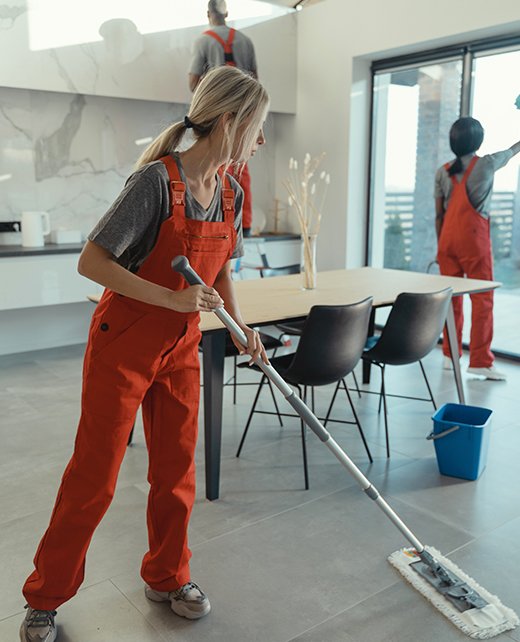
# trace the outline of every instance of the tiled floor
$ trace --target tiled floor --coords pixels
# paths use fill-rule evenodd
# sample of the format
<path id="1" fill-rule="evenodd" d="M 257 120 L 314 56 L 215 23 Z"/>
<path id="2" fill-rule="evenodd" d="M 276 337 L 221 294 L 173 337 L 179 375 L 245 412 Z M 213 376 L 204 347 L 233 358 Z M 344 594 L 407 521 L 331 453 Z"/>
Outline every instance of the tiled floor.
<path id="1" fill-rule="evenodd" d="M 240 460 L 233 457 L 255 389 L 241 386 L 238 406 L 231 404 L 231 390 L 227 388 L 220 501 L 212 503 L 204 499 L 203 442 L 198 444 L 199 490 L 190 530 L 193 578 L 203 586 L 212 600 L 212 614 L 199 622 L 189 622 L 173 615 L 166 605 L 149 603 L 144 597 L 138 568 L 146 546 L 146 452 L 140 424 L 124 462 L 115 499 L 92 542 L 88 557 L 85 583 L 76 597 L 58 611 L 60 642 L 196 642 L 209 640 L 227 642 L 449 642 L 467 639 L 394 572 L 385 557 L 407 543 L 382 513 L 369 501 L 331 454 L 312 434 L 308 438 L 311 490 L 304 492 L 298 421 L 288 419 L 283 430 L 271 416 L 256 416 Z M 371 394 L 355 400 L 375 460 L 371 467 L 354 428 L 334 423 L 329 427 L 335 438 L 420 538 L 443 552 L 509 606 L 520 612 L 520 503 L 518 499 L 520 436 L 520 366 L 501 362 L 509 377 L 507 384 L 465 379 L 468 402 L 494 409 L 488 466 L 477 483 L 439 476 L 432 445 L 425 438 L 431 427 L 429 404 L 393 398 L 390 402 L 391 459 L 385 457 L 383 421 L 377 414 L 377 397 Z M 82 350 L 81 346 L 0 358 L 1 455 L 0 468 L 0 641 L 15 642 L 24 604 L 19 588 L 30 569 L 35 548 L 47 524 L 61 474 L 71 451 L 78 414 Z M 441 354 L 437 350 L 425 361 L 438 402 L 456 401 L 451 374 L 441 370 Z M 423 393 L 417 366 L 389 369 L 388 391 Z M 333 390 L 326 388 L 316 394 L 319 413 L 325 409 Z M 495 639 L 520 641 L 519 629 Z M 337 416 L 347 416 L 346 408 L 338 402 Z M 257 375 L 241 372 L 252 380 Z"/>

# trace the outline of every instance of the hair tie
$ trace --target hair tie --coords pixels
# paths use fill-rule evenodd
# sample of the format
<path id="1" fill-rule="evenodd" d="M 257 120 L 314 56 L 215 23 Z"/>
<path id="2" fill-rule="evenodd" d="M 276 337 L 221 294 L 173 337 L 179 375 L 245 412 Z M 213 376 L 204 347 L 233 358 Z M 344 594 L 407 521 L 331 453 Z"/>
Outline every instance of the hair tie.
<path id="1" fill-rule="evenodd" d="M 194 126 L 192 122 L 188 116 L 186 115 L 184 118 L 184 124 L 187 129 L 195 127 Z"/>

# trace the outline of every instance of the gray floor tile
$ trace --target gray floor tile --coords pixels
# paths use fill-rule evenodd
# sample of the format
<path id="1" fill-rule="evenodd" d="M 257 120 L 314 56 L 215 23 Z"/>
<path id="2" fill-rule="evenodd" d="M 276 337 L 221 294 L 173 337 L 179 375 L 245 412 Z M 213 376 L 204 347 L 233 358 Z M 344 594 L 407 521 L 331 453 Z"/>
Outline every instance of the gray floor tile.
<path id="1" fill-rule="evenodd" d="M 142 558 L 147 549 L 146 518 L 146 499 L 141 492 L 133 487 L 118 489 L 117 498 L 112 504 L 97 530 L 87 557 L 84 587 L 99 582 L 130 569 L 139 569 Z M 48 524 L 54 497 L 45 510 L 3 523 L 0 544 L 0 594 L 4 597 L 0 603 L 0 619 L 17 611 L 23 603 L 21 588 L 26 578 L 33 569 L 32 562 L 37 546 Z"/>
<path id="2" fill-rule="evenodd" d="M 470 481 L 439 475 L 435 457 L 421 459 L 397 469 L 380 482 L 377 478 L 374 480 L 382 494 L 394 496 L 411 505 L 435 515 L 442 520 L 477 536 L 520 516 L 520 505 L 517 500 L 518 476 L 518 454 L 520 447 L 520 435 L 516 427 L 512 426 L 491 435 L 487 466 L 479 479 L 475 481 Z"/>
<path id="3" fill-rule="evenodd" d="M 395 574 L 386 561 L 386 556 L 402 545 L 402 538 L 381 512 L 357 489 L 348 489 L 304 505 L 253 525 L 201 544 L 194 547 L 192 574 L 202 582 L 215 608 L 209 620 L 200 624 L 202 635 L 211 633 L 211 640 L 259 640 L 281 641 L 289 639 L 292 631 L 306 631 L 310 623 L 326 619 L 340 610 L 338 604 L 345 608 L 396 582 Z M 424 524 L 434 535 L 442 536 L 449 546 L 456 548 L 468 540 L 465 534 L 418 513 L 396 501 L 394 506 L 399 509 L 404 519 Z M 138 579 L 127 575 L 112 580 L 141 610 L 145 608 Z M 161 611 L 158 622 L 150 620 L 164 635 L 173 624 Z M 194 639 L 178 635 L 176 639 Z"/>
<path id="4" fill-rule="evenodd" d="M 164 642 L 164 638 L 160 634 L 131 604 L 111 582 L 107 581 L 82 590 L 68 603 L 60 608 L 56 620 L 58 628 L 58 642 Z M 5 640 L 18 640 L 18 630 L 24 614 L 21 613 L 0 622 L 0 639 Z"/>
<path id="5" fill-rule="evenodd" d="M 113 504 L 96 532 L 88 555 L 85 588 L 59 612 L 62 641 L 165 640 L 247 642 L 283 642 L 303 640 L 356 642 L 466 640 L 386 563 L 387 555 L 406 543 L 398 531 L 365 495 L 322 443 L 309 433 L 307 439 L 311 489 L 304 492 L 299 422 L 289 418 L 281 429 L 275 417 L 256 416 L 240 460 L 234 456 L 256 388 L 243 385 L 235 407 L 230 386 L 225 390 L 220 501 L 211 503 L 204 499 L 203 430 L 197 448 L 198 492 L 190 528 L 193 578 L 207 590 L 214 608 L 210 616 L 195 624 L 176 617 L 167 607 L 146 601 L 138 569 L 147 545 L 145 518 L 147 455 L 141 419 L 137 419 L 134 445 L 127 450 Z M 517 507 L 518 397 L 520 367 L 501 363 L 509 378 L 504 384 L 463 378 L 469 403 L 494 409 L 487 469 L 476 483 L 439 476 L 433 446 L 424 438 L 431 429 L 430 404 L 399 399 L 390 400 L 391 459 L 386 458 L 383 418 L 377 414 L 377 396 L 353 397 L 375 460 L 370 466 L 355 428 L 330 423 L 330 433 L 422 541 L 438 548 L 509 605 L 520 611 L 516 568 L 520 568 L 516 547 L 520 532 L 520 511 Z M 78 415 L 83 345 L 0 358 L 0 385 L 2 457 L 0 464 L 0 569 L 0 593 L 4 596 L 0 608 L 0 639 L 16 639 L 23 603 L 19 588 L 30 570 L 35 548 L 47 524 L 61 475 L 72 450 Z M 452 374 L 442 370 L 442 354 L 435 350 L 424 362 L 438 403 L 456 401 Z M 422 394 L 423 383 L 416 367 L 389 369 L 388 382 L 392 390 Z M 333 386 L 316 390 L 317 413 L 323 416 L 332 395 Z M 337 418 L 351 418 L 344 400 L 334 407 Z M 255 373 L 240 371 L 241 381 L 259 380 Z M 91 629 L 92 613 L 99 613 L 99 628 Z M 375 392 L 379 386 L 377 373 L 367 387 Z M 496 639 L 520 639 L 520 631 Z M 267 394 L 261 403 L 265 410 L 272 408 Z"/>
<path id="6" fill-rule="evenodd" d="M 470 638 L 451 623 L 422 596 L 403 580 L 399 583 L 382 591 L 301 635 L 293 637 L 290 642 L 381 642 L 454 642 L 462 642 Z M 505 642 L 512 639 L 507 633 L 493 638 L 498 642 Z"/>

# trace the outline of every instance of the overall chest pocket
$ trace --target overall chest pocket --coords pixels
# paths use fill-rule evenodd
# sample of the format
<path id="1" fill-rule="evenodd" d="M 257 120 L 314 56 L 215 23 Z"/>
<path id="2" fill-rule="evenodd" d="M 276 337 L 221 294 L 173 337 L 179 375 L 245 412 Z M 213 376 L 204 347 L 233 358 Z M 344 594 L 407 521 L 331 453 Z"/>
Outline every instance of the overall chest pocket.
<path id="1" fill-rule="evenodd" d="M 187 232 L 186 238 L 189 250 L 196 253 L 203 252 L 220 254 L 228 251 L 231 238 L 229 232 L 200 233 L 200 234 Z"/>

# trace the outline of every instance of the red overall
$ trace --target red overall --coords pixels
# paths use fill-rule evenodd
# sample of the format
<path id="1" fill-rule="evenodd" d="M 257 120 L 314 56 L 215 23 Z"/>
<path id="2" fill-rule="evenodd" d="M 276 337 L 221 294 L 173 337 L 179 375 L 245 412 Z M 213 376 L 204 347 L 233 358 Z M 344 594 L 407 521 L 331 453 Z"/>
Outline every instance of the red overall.
<path id="1" fill-rule="evenodd" d="M 228 168 L 227 172 L 235 178 L 242 188 L 244 192 L 242 215 L 242 225 L 243 229 L 250 229 L 252 225 L 252 209 L 251 186 L 251 179 L 247 164 L 246 163 L 243 167 L 241 172 L 237 171 L 236 174 L 232 166 Z"/>
<path id="2" fill-rule="evenodd" d="M 199 374 L 198 346 L 200 338 L 198 313 L 184 314 L 140 302 L 106 290 L 92 318 L 83 371 L 82 410 L 73 455 L 64 473 L 49 526 L 39 545 L 34 561 L 35 570 L 26 581 L 23 592 L 30 606 L 42 610 L 53 610 L 73 596 L 83 581 L 86 552 L 94 531 L 110 504 L 129 435 L 138 409 L 142 405 L 144 429 L 149 455 L 148 480 L 150 484 L 147 514 L 149 549 L 142 562 L 141 574 L 145 582 L 157 591 L 172 591 L 190 580 L 187 528 L 195 494 L 194 454 L 198 430 Z M 172 213 L 162 224 L 155 246 L 138 271 L 140 277 L 174 290 L 187 287 L 185 280 L 171 269 L 171 259 L 178 254 L 186 255 L 194 269 L 208 285 L 212 285 L 219 272 L 230 258 L 236 241 L 234 222 L 234 194 L 225 178 L 222 191 L 223 222 L 205 222 L 186 218 L 184 202 L 185 185 L 181 181 L 175 161 L 168 155 L 162 159 L 170 176 Z"/>
<path id="3" fill-rule="evenodd" d="M 441 274 L 452 276 L 489 280 L 493 280 L 493 270 L 489 220 L 482 217 L 469 201 L 466 188 L 467 180 L 479 157 L 474 156 L 459 183 L 455 176 L 451 177 L 453 186 L 440 234 L 437 258 Z M 487 368 L 493 364 L 494 357 L 490 349 L 493 333 L 493 291 L 470 295 L 472 304 L 472 318 L 470 340 L 470 367 Z M 459 350 L 459 357 L 462 353 L 463 304 L 462 296 L 453 297 L 453 303 Z M 444 333 L 443 351 L 446 356 L 451 356 L 446 332 Z M 444 166 L 449 169 L 450 163 Z"/>
<path id="4" fill-rule="evenodd" d="M 227 41 L 225 41 L 215 32 L 211 30 L 204 31 L 204 35 L 207 35 L 215 39 L 223 47 L 224 51 L 224 64 L 231 66 L 237 66 L 233 56 L 233 51 L 232 46 L 236 30 L 230 27 Z"/>

